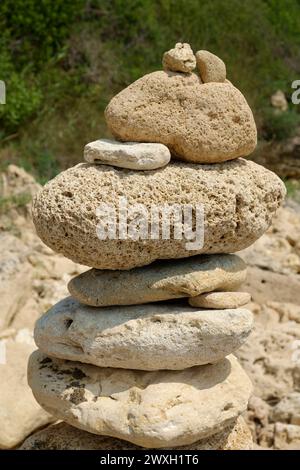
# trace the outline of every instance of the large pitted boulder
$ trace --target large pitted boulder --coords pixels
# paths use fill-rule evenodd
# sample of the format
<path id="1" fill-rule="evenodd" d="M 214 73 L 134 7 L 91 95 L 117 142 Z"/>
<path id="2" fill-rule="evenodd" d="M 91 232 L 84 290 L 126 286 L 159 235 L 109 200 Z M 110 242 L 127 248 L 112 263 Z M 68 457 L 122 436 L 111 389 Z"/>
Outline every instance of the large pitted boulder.
<path id="1" fill-rule="evenodd" d="M 22 445 L 19 450 L 142 450 L 142 448 L 128 442 L 109 437 L 92 434 L 81 430 L 62 422 L 50 426 L 30 436 Z M 179 450 L 252 450 L 253 444 L 251 433 L 243 418 L 239 417 L 235 423 L 227 427 L 222 431 L 208 438 L 186 446 L 175 448 Z"/>
<path id="2" fill-rule="evenodd" d="M 181 163 L 173 163 L 160 170 L 138 172 L 101 165 L 80 164 L 63 172 L 44 186 L 41 192 L 35 197 L 33 205 L 33 219 L 39 236 L 49 247 L 76 262 L 100 269 L 127 269 L 148 264 L 157 259 L 183 258 L 202 253 L 226 253 L 235 252 L 247 247 L 263 234 L 270 224 L 273 216 L 282 201 L 285 194 L 284 184 L 275 174 L 250 161 L 239 159 L 231 162 L 212 165 L 200 165 Z M 122 239 L 117 235 L 115 239 L 102 239 L 97 232 L 97 226 L 107 220 L 96 210 L 104 206 L 110 208 L 109 215 L 115 211 L 117 226 L 120 226 L 120 201 L 125 199 L 127 209 L 128 226 L 136 228 L 136 212 L 131 213 L 130 209 L 135 205 L 141 203 L 149 215 L 153 207 L 193 207 L 194 233 L 199 234 L 204 227 L 204 244 L 196 242 L 191 250 L 186 238 L 176 239 L 172 235 L 176 228 L 176 221 L 170 216 L 170 238 L 158 239 L 149 238 L 136 240 L 126 235 Z M 204 208 L 204 222 L 197 214 L 197 208 Z"/>
<path id="3" fill-rule="evenodd" d="M 253 324 L 252 313 L 245 309 L 217 310 L 213 313 L 178 304 L 152 304 L 136 306 L 105 308 L 94 308 L 86 306 L 69 297 L 58 303 L 39 319 L 35 328 L 35 341 L 40 350 L 54 357 L 88 363 L 103 367 L 123 368 L 145 370 L 161 370 L 166 369 L 177 370 L 218 361 L 239 348 L 250 334 Z"/>
<path id="4" fill-rule="evenodd" d="M 29 359 L 28 380 L 37 401 L 55 417 L 86 431 L 96 434 L 109 436 L 125 440 L 144 447 L 171 447 L 188 445 L 222 431 L 236 420 L 239 415 L 245 411 L 252 388 L 251 383 L 233 355 L 215 364 L 195 367 L 179 371 L 161 371 L 149 372 L 133 370 L 103 368 L 64 360 L 51 359 L 37 350 Z"/>
<path id="5" fill-rule="evenodd" d="M 200 77 L 194 73 L 188 74 L 177 73 L 168 71 L 157 71 L 144 76 L 122 91 L 111 100 L 106 109 L 105 116 L 109 128 L 116 138 L 123 141 L 156 142 L 167 145 L 173 154 L 182 160 L 199 163 L 221 162 L 248 155 L 254 150 L 257 142 L 257 134 L 256 127 L 252 113 L 242 93 L 228 81 L 221 83 L 214 82 L 208 83 L 202 83 Z"/>

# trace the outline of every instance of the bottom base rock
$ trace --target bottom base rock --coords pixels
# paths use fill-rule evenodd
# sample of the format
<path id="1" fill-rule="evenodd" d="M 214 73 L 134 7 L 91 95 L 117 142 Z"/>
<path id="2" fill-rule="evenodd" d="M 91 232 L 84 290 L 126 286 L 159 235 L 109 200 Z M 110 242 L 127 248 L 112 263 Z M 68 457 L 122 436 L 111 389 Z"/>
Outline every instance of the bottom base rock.
<path id="1" fill-rule="evenodd" d="M 113 438 L 95 435 L 78 429 L 63 422 L 52 425 L 43 430 L 38 432 L 26 439 L 26 440 L 20 448 L 20 450 L 142 450 L 142 448 L 128 442 Z M 239 417 L 233 425 L 207 439 L 202 440 L 188 446 L 179 447 L 173 448 L 176 450 L 252 450 L 253 444 L 250 431 L 242 417 Z"/>
<path id="2" fill-rule="evenodd" d="M 247 409 L 247 404 L 252 391 L 252 384 L 235 357 L 231 355 L 216 364 L 195 367 L 179 371 L 164 371 L 149 372 L 134 370 L 102 368 L 91 365 L 51 358 L 37 350 L 30 356 L 28 370 L 28 382 L 38 403 L 56 418 L 85 431 L 100 435 L 108 436 L 129 441 L 136 445 L 151 448 L 176 447 L 182 445 L 188 445 L 211 436 L 221 431 L 236 421 L 237 417 Z"/>

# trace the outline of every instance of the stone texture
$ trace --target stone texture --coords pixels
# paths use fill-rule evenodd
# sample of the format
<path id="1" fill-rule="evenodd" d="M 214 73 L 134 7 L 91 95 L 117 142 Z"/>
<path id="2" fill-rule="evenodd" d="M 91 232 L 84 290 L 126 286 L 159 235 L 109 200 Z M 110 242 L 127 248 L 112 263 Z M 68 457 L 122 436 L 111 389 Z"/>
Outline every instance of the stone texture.
<path id="1" fill-rule="evenodd" d="M 229 290 L 238 287 L 246 278 L 246 266 L 242 259 L 234 255 L 224 255 L 194 256 L 189 258 L 176 261 L 169 260 L 156 262 L 148 266 L 125 271 L 111 271 L 91 269 L 74 278 L 69 282 L 68 287 L 70 294 L 80 302 L 92 306 L 132 305 L 199 295 L 204 292 L 219 289 Z"/>
<path id="2" fill-rule="evenodd" d="M 28 380 L 37 401 L 57 418 L 86 431 L 101 435 L 105 435 L 126 440 L 143 447 L 171 447 L 188 445 L 221 431 L 233 422 L 246 409 L 251 390 L 251 383 L 235 358 L 231 356 L 213 365 L 195 367 L 181 371 L 165 371 L 149 372 L 119 369 L 101 368 L 89 365 L 49 358 L 37 350 L 29 359 Z"/>
<path id="3" fill-rule="evenodd" d="M 281 422 L 300 426 L 300 392 L 292 392 L 284 397 L 276 406 L 272 409 L 271 418 L 274 422 L 279 421 Z"/>
<path id="4" fill-rule="evenodd" d="M 104 112 L 109 129 L 118 140 L 146 142 L 158 142 L 168 146 L 172 154 L 183 160 L 200 163 L 209 163 L 225 161 L 250 154 L 255 148 L 257 141 L 257 131 L 252 113 L 243 95 L 229 82 L 203 84 L 198 75 L 159 71 L 146 75 L 133 83 L 113 98 Z"/>
<path id="5" fill-rule="evenodd" d="M 44 186 L 41 192 L 35 197 L 33 205 L 33 217 L 38 235 L 51 248 L 76 262 L 100 269 L 127 269 L 148 264 L 157 259 L 165 258 L 181 258 L 203 253 L 228 253 L 240 250 L 250 245 L 265 232 L 270 223 L 286 192 L 282 181 L 275 175 L 250 161 L 239 159 L 232 162 L 212 165 L 199 165 L 180 163 L 173 163 L 157 171 L 137 172 L 104 166 L 80 164 L 63 172 Z M 149 212 L 153 205 L 174 204 L 189 204 L 195 208 L 201 203 L 205 213 L 204 236 L 204 246 L 198 250 L 186 249 L 187 239 L 132 240 L 128 238 L 124 240 L 99 240 L 96 229 L 101 219 L 95 213 L 100 204 L 112 204 L 118 210 L 121 196 L 126 196 L 129 208 L 135 203 L 143 203 Z M 135 215 L 129 215 L 129 226 L 135 225 Z M 202 227 L 201 220 L 197 220 L 198 226 Z M 176 226 L 172 220 L 171 231 Z"/>
<path id="6" fill-rule="evenodd" d="M 288 424 L 276 423 L 274 431 L 274 449 L 283 450 L 300 450 L 300 426 Z"/>
<path id="7" fill-rule="evenodd" d="M 157 143 L 120 142 L 115 140 L 101 139 L 86 145 L 84 149 L 84 159 L 90 163 L 110 165 L 123 168 L 138 170 L 153 170 L 164 166 L 169 163 L 171 157 L 169 149 L 165 145 Z"/>
<path id="8" fill-rule="evenodd" d="M 260 268 L 248 266 L 247 269 L 247 277 L 245 282 L 240 287 L 241 289 L 250 293 L 254 302 L 260 303 L 264 303 L 268 301 L 288 302 L 292 299 L 296 304 L 300 305 L 300 275 L 286 275 L 273 272 Z M 242 256 L 245 253 L 241 252 Z M 256 260 L 259 264 L 259 259 Z"/>
<path id="9" fill-rule="evenodd" d="M 175 72 L 181 72 L 190 73 L 195 69 L 196 65 L 196 59 L 190 46 L 188 43 L 177 43 L 174 48 L 164 53 L 162 62 L 164 70 L 169 70 Z"/>
<path id="10" fill-rule="evenodd" d="M 62 422 L 60 422 L 38 432 L 26 439 L 26 440 L 18 450 L 142 450 L 142 448 L 128 442 L 109 437 L 96 435 L 81 430 Z M 180 450 L 252 450 L 253 444 L 251 434 L 243 418 L 239 417 L 233 425 L 226 427 L 223 431 L 208 438 L 186 446 L 174 448 Z"/>
<path id="11" fill-rule="evenodd" d="M 34 335 L 37 346 L 45 353 L 54 357 L 88 363 L 103 367 L 149 370 L 160 370 L 165 369 L 178 370 L 198 365 L 217 362 L 240 347 L 251 332 L 253 320 L 252 313 L 244 309 L 225 310 L 215 311 L 213 315 L 208 311 L 195 309 L 185 306 L 173 304 L 151 304 L 139 306 L 104 308 L 93 308 L 85 306 L 70 297 L 58 303 L 37 321 Z"/>
<path id="12" fill-rule="evenodd" d="M 255 312 L 255 317 L 260 316 L 260 322 L 255 324 L 253 331 L 247 340 L 236 353 L 246 371 L 249 375 L 254 385 L 255 394 L 268 402 L 277 402 L 285 396 L 293 391 L 300 389 L 300 324 L 290 321 L 281 323 L 277 321 L 276 312 L 271 310 L 268 315 L 262 310 L 259 312 Z"/>
<path id="13" fill-rule="evenodd" d="M 6 338 L 0 339 L 0 380 L 1 384 L 0 391 L 0 449 L 9 449 L 18 445 L 31 433 L 35 430 L 54 420 L 47 412 L 42 409 L 34 399 L 27 383 L 26 373 L 28 357 L 35 348 L 32 336 L 30 337 L 24 329 L 17 333 L 16 338 Z"/>
<path id="14" fill-rule="evenodd" d="M 226 67 L 224 62 L 220 58 L 206 50 L 201 50 L 195 53 L 197 66 L 201 78 L 204 83 L 215 82 L 224 82 L 226 79 Z"/>
<path id="15" fill-rule="evenodd" d="M 234 309 L 244 305 L 250 302 L 251 298 L 250 294 L 243 292 L 210 292 L 189 298 L 189 304 L 194 307 L 197 307 L 213 309 Z"/>
<path id="16" fill-rule="evenodd" d="M 27 249 L 23 242 L 13 235 L 3 232 L 0 235 L 0 244 L 2 248 L 0 256 L 0 291 L 1 305 L 0 326 L 0 330 L 8 326 L 14 317 L 20 307 L 26 299 L 31 283 L 32 274 L 31 273 L 30 265 L 27 260 L 26 253 Z M 16 289 L 16 285 L 19 287 Z"/>

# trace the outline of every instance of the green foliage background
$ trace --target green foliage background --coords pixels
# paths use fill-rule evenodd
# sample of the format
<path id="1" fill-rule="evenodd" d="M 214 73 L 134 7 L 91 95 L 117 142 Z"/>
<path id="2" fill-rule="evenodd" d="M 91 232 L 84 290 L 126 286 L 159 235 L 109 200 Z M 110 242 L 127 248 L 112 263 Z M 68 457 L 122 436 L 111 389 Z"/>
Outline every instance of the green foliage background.
<path id="1" fill-rule="evenodd" d="M 299 114 L 295 106 L 290 106 L 290 111 L 284 115 L 274 117 L 270 108 L 270 96 L 278 89 L 283 90 L 288 98 L 292 95 L 291 82 L 300 78 L 300 0 L 54 0 L 0 0 L 0 79 L 7 83 L 7 105 L 0 105 L 0 156 L 2 163 L 16 161 L 37 174 L 42 181 L 50 178 L 60 169 L 81 161 L 83 144 L 107 134 L 102 112 L 112 95 L 145 73 L 161 68 L 161 58 L 164 51 L 171 48 L 177 41 L 189 42 L 194 50 L 207 49 L 221 57 L 227 65 L 228 77 L 245 95 L 254 112 L 261 139 L 284 139 L 293 132 L 299 121 Z"/>

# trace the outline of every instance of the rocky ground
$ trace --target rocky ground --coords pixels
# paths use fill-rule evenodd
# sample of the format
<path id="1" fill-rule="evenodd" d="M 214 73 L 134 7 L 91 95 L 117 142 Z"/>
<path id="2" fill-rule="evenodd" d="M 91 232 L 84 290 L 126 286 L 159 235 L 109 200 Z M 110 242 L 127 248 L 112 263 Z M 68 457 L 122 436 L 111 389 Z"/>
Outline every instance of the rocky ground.
<path id="1" fill-rule="evenodd" d="M 254 392 L 250 401 L 246 419 L 251 428 L 257 448 L 266 449 L 300 449 L 300 205 L 288 199 L 284 208 L 280 209 L 272 226 L 267 233 L 250 248 L 240 253 L 249 266 L 247 283 L 242 287 L 251 293 L 252 301 L 249 306 L 255 316 L 255 328 L 248 341 L 237 353 L 239 358 L 254 384 Z M 16 448 L 29 435 L 52 422 L 53 418 L 42 410 L 36 403 L 27 384 L 26 367 L 28 356 L 35 348 L 32 336 L 33 325 L 38 317 L 53 304 L 67 295 L 66 285 L 70 278 L 86 269 L 54 253 L 41 242 L 34 231 L 30 215 L 30 198 L 40 188 L 32 177 L 20 168 L 11 165 L 0 177 L 0 241 L 2 249 L 0 256 L 0 294 L 2 305 L 0 321 L 0 416 L 2 425 L 0 431 L 0 448 Z"/>

